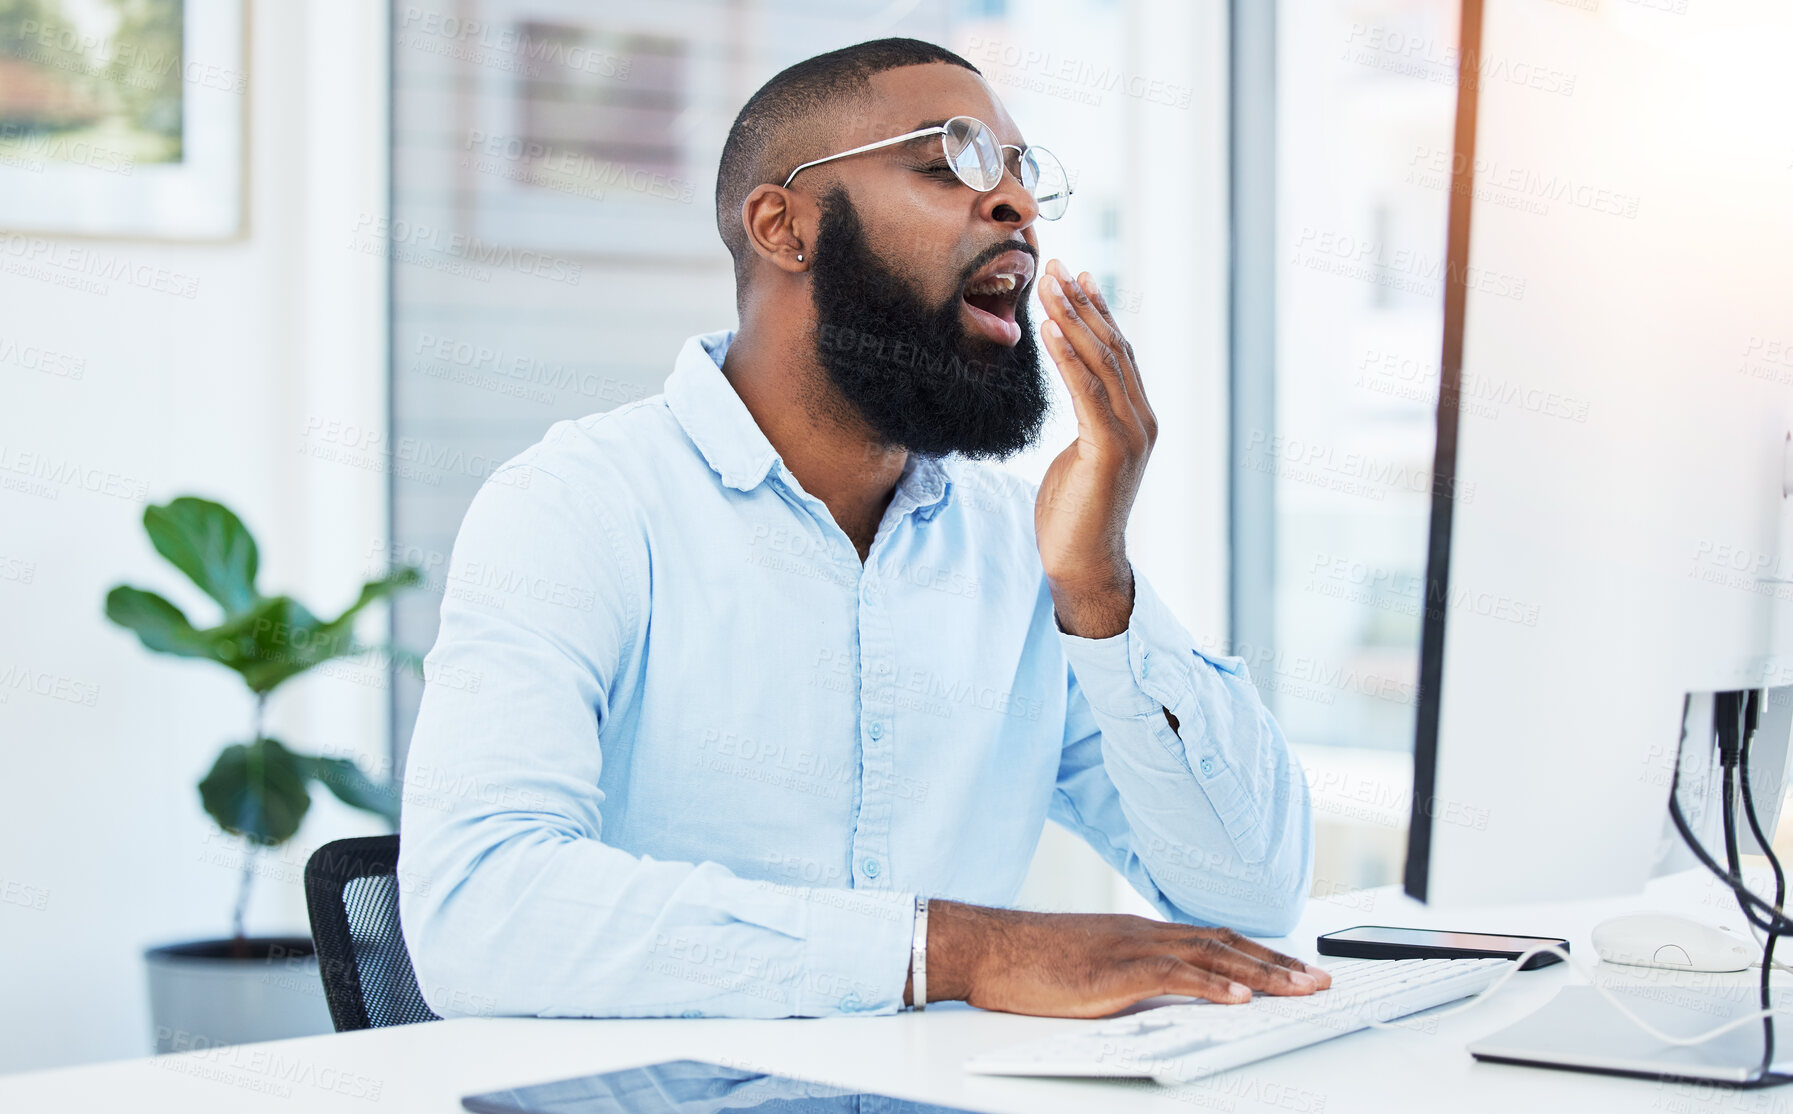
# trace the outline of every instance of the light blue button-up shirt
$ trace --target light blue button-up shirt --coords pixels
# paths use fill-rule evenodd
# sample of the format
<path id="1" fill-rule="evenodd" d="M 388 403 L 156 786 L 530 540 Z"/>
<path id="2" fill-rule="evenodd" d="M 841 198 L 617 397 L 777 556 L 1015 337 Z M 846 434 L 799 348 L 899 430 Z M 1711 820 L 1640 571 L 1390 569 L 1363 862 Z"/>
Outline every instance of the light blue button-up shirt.
<path id="1" fill-rule="evenodd" d="M 1311 819 L 1304 776 L 1238 659 L 1205 656 L 1137 571 L 1129 628 L 1107 639 L 1084 639 L 1059 631 L 1032 532 L 1036 486 L 982 463 L 910 456 L 862 568 L 855 545 L 789 471 L 720 370 L 732 332 L 687 340 L 661 395 L 551 428 L 543 440 L 494 472 L 471 503 L 455 546 L 406 773 L 400 877 L 403 929 L 426 1001 L 442 1016 L 810 1016 L 901 1009 L 917 894 L 999 907 L 1014 900 L 1048 817 L 1079 834 L 1168 919 L 1278 936 L 1296 924 L 1311 876 Z"/>

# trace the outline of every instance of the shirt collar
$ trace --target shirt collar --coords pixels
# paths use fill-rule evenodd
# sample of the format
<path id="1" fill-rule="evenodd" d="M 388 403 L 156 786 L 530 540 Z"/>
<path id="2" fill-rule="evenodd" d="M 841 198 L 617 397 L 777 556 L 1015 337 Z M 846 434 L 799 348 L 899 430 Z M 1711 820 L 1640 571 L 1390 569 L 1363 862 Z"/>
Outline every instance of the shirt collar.
<path id="1" fill-rule="evenodd" d="M 728 330 L 696 335 L 686 340 L 663 389 L 668 405 L 681 426 L 725 485 L 748 492 L 762 482 L 779 456 L 720 369 L 736 331 Z"/>
<path id="2" fill-rule="evenodd" d="M 667 405 L 705 459 L 725 485 L 745 492 L 758 486 L 774 468 L 788 476 L 780 457 L 720 369 L 737 331 L 725 330 L 688 337 L 663 388 Z M 951 475 L 944 460 L 911 453 L 893 494 L 893 510 L 900 514 L 914 509 L 925 521 L 945 506 L 951 489 Z"/>

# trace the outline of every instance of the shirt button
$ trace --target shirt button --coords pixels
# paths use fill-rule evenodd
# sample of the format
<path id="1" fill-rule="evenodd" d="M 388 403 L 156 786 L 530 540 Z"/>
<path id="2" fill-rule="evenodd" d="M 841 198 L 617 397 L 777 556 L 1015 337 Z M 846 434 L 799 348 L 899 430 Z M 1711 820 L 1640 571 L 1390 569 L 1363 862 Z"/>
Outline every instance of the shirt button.
<path id="1" fill-rule="evenodd" d="M 1200 769 L 1203 774 L 1210 776 L 1214 773 L 1215 765 L 1211 758 L 1203 758 L 1200 763 Z"/>
<path id="2" fill-rule="evenodd" d="M 866 859 L 863 865 L 863 872 L 869 878 L 877 878 L 881 872 L 881 865 L 879 861 L 875 859 Z"/>
<path id="3" fill-rule="evenodd" d="M 881 738 L 882 730 L 880 723 L 874 722 L 870 727 L 869 732 L 870 736 L 875 740 Z"/>
<path id="4" fill-rule="evenodd" d="M 702 1012 L 697 1010 L 687 1009 L 680 1014 L 681 1018 L 690 1019 L 703 1018 Z"/>
<path id="5" fill-rule="evenodd" d="M 841 1010 L 848 1012 L 857 1011 L 861 1009 L 861 1002 L 855 993 L 849 992 L 841 999 L 840 1006 Z"/>

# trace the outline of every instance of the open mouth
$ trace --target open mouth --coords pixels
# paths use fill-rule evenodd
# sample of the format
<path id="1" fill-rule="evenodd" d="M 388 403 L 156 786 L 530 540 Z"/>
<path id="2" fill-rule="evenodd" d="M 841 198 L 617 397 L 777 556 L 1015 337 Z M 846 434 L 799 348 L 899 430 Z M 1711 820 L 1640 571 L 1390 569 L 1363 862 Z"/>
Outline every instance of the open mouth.
<path id="1" fill-rule="evenodd" d="M 1017 319 L 1018 305 L 1033 275 L 1033 259 L 1028 253 L 1018 250 L 1005 253 L 982 268 L 966 282 L 962 297 L 973 325 L 996 341 L 1011 346 L 1019 341 L 1021 331 Z"/>

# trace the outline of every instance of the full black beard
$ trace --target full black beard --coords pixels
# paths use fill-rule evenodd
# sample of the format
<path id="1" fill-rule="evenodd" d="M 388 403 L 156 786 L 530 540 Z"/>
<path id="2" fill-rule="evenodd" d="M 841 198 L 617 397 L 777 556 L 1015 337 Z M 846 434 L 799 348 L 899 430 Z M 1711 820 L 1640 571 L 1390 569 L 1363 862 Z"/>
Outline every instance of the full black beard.
<path id="1" fill-rule="evenodd" d="M 971 458 L 1004 459 L 1035 442 L 1051 401 L 1023 296 L 1015 312 L 1022 336 L 1013 348 L 969 333 L 959 319 L 962 282 L 991 258 L 1015 245 L 999 244 L 970 264 L 946 304 L 932 308 L 903 275 L 887 268 L 867 244 L 858 214 L 843 190 L 837 188 L 826 194 L 810 273 L 818 323 L 815 351 L 832 387 L 885 445 L 932 457 L 955 453 Z"/>

